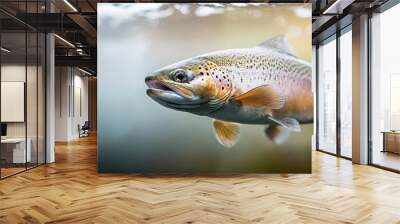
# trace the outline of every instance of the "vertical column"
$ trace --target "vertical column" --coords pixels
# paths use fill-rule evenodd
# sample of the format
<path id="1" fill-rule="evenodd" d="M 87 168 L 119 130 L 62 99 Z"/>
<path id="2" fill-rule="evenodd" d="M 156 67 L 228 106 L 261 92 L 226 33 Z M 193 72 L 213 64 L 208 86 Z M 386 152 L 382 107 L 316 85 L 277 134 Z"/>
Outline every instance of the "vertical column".
<path id="1" fill-rule="evenodd" d="M 352 40 L 352 71 L 353 75 L 352 82 L 352 93 L 353 97 L 352 104 L 352 148 L 353 146 L 352 155 L 352 159 L 354 163 L 363 164 L 368 164 L 368 88 L 368 15 L 362 15 L 359 17 L 354 19 L 352 26 L 353 31 Z"/>
<path id="2" fill-rule="evenodd" d="M 55 129 L 55 50 L 54 35 L 50 33 L 46 35 L 46 163 L 50 163 L 55 161 L 55 147 L 54 143 Z"/>
<path id="3" fill-rule="evenodd" d="M 46 97 L 46 163 L 51 163 L 55 161 L 55 146 L 54 142 L 55 130 L 55 45 L 54 34 L 48 33 L 46 36 Z M 54 12 L 54 6 L 51 1 L 46 1 L 46 12 Z"/>

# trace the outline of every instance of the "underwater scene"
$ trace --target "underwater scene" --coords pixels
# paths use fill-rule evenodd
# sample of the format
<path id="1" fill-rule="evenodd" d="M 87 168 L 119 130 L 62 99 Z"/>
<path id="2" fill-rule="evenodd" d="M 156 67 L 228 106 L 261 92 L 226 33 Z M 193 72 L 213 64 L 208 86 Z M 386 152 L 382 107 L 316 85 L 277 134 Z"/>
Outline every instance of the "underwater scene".
<path id="1" fill-rule="evenodd" d="M 98 172 L 184 174 L 266 173 L 311 173 L 311 140 L 313 132 L 313 104 L 311 60 L 311 4 L 219 3 L 187 4 L 160 3 L 99 3 L 98 9 Z"/>

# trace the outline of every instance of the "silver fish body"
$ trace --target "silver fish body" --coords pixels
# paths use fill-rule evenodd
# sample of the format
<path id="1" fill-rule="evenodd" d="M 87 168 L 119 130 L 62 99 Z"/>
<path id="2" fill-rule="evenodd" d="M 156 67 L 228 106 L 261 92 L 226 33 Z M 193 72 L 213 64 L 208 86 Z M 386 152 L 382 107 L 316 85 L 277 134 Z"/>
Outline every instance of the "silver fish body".
<path id="1" fill-rule="evenodd" d="M 248 124 L 267 125 L 265 133 L 274 143 L 282 143 L 287 139 L 290 131 L 297 132 L 301 131 L 300 124 L 311 123 L 313 119 L 313 102 L 311 66 L 306 62 L 296 57 L 288 44 L 287 39 L 283 37 L 277 37 L 266 41 L 253 48 L 222 50 L 194 57 L 165 67 L 155 72 L 152 76 L 146 77 L 146 83 L 149 87 L 147 94 L 161 105 L 176 110 L 214 118 L 213 124 L 216 137 L 221 144 L 227 147 L 232 147 L 237 142 L 239 135 L 239 124 Z"/>
<path id="2" fill-rule="evenodd" d="M 270 123 L 270 117 L 273 116 L 277 118 L 287 117 L 291 117 L 297 120 L 301 123 L 311 123 L 313 120 L 313 97 L 311 89 L 312 82 L 311 71 L 311 66 L 306 62 L 291 55 L 266 48 L 258 47 L 259 48 L 239 49 L 220 51 L 204 55 L 198 57 L 198 60 L 206 60 L 216 62 L 222 70 L 215 72 L 212 76 L 216 84 L 220 88 L 230 92 L 230 98 L 244 93 L 263 85 L 268 85 L 272 86 L 284 96 L 285 103 L 283 107 L 278 110 L 273 111 L 273 115 L 264 113 L 264 109 L 242 107 L 233 101 L 229 100 L 221 107 L 217 110 L 207 115 L 217 119 L 247 124 L 263 124 Z"/>

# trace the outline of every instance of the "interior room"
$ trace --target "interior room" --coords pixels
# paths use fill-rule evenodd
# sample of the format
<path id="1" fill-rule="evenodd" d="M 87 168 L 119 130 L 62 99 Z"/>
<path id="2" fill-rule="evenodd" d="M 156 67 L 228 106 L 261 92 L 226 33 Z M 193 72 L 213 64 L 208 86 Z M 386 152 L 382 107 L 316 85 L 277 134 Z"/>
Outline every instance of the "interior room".
<path id="1" fill-rule="evenodd" d="M 2 177 L 6 177 L 38 166 L 45 162 L 45 73 L 44 75 L 45 55 L 44 51 L 45 45 L 45 38 L 44 34 L 39 33 L 32 29 L 24 29 L 24 32 L 18 31 L 1 34 L 2 51 L 1 62 L 2 62 L 1 71 L 1 131 L 2 135 L 1 154 L 2 163 L 1 168 Z"/>
<path id="2" fill-rule="evenodd" d="M 398 24 L 400 17 L 400 2 L 396 0 L 309 0 L 218 3 L 177 3 L 166 1 L 94 0 L 1 0 L 0 5 L 0 115 L 1 134 L 0 155 L 0 223 L 341 223 L 400 223 L 400 102 L 397 97 L 400 93 L 400 67 L 397 54 L 400 50 Z"/>

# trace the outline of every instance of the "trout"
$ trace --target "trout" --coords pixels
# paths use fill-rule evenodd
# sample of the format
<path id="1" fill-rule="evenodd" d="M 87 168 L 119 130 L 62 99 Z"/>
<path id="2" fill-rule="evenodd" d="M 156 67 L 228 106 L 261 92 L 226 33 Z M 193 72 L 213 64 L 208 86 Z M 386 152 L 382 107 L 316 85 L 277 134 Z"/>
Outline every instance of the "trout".
<path id="1" fill-rule="evenodd" d="M 267 137 L 275 143 L 280 144 L 287 140 L 290 132 L 301 132 L 301 124 L 313 123 L 313 102 L 311 68 L 310 64 L 298 58 L 294 53 L 286 38 L 282 35 L 268 40 L 252 48 L 222 50 L 205 54 L 175 63 L 155 71 L 152 75 L 145 78 L 145 82 L 148 87 L 146 94 L 161 105 L 171 109 L 209 117 L 213 119 L 213 127 L 216 138 L 220 144 L 228 148 L 234 146 L 239 138 L 240 124 L 253 125 L 266 125 L 265 133 Z"/>

